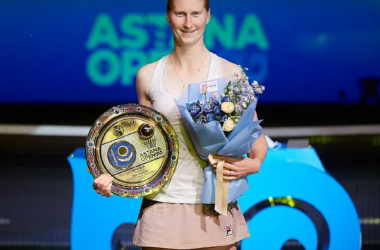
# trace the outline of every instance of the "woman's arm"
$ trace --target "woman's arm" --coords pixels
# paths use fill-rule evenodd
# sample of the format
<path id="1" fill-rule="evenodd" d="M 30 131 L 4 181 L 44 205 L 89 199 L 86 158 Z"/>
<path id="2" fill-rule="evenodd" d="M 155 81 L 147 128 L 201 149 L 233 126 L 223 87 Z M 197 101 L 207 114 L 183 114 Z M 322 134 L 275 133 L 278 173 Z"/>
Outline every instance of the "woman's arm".
<path id="1" fill-rule="evenodd" d="M 248 157 L 243 157 L 239 159 L 223 156 L 215 156 L 215 158 L 220 159 L 225 161 L 224 166 L 224 179 L 228 180 L 232 180 L 241 178 L 259 172 L 259 171 L 267 153 L 267 142 L 263 133 L 256 141 L 248 153 Z M 221 65 L 223 73 L 223 76 L 230 80 L 240 78 L 242 73 L 245 74 L 239 66 L 221 58 Z M 254 120 L 258 120 L 257 113 L 255 113 Z"/>
<path id="2" fill-rule="evenodd" d="M 224 160 L 225 162 L 223 166 L 224 167 L 223 174 L 223 178 L 226 180 L 233 180 L 248 176 L 248 175 L 258 173 L 267 153 L 267 142 L 263 133 L 256 141 L 248 154 L 248 157 L 244 157 L 237 159 L 230 157 L 218 155 L 214 156 L 214 158 Z M 255 114 L 255 120 L 257 120 L 257 115 Z"/>
<path id="3" fill-rule="evenodd" d="M 262 133 L 262 135 L 258 138 L 248 154 L 249 158 L 256 160 L 257 162 L 256 164 L 252 164 L 251 171 L 251 173 L 256 173 L 260 170 L 262 162 L 263 162 L 267 154 L 268 146 L 267 147 L 267 142 L 265 138 L 264 133 Z M 255 115 L 254 120 L 258 120 L 257 114 L 255 111 Z"/>
<path id="4" fill-rule="evenodd" d="M 152 103 L 149 96 L 150 86 L 151 81 L 154 73 L 154 69 L 155 69 L 157 63 L 152 63 L 142 67 L 137 73 L 136 78 L 136 90 L 138 101 L 138 103 L 145 106 L 152 107 Z"/>

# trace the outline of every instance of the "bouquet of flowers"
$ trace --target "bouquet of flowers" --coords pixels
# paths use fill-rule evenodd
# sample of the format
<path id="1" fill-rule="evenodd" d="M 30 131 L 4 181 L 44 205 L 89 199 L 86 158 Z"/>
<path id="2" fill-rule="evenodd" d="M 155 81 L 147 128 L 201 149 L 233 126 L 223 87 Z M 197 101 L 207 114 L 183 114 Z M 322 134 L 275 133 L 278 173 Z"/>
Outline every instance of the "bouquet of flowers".
<path id="1" fill-rule="evenodd" d="M 230 181 L 223 180 L 223 162 L 215 161 L 212 156 L 215 154 L 239 158 L 248 153 L 256 140 L 261 136 L 262 130 L 259 124 L 262 121 L 253 121 L 257 102 L 257 98 L 256 94 L 260 94 L 265 90 L 264 86 L 260 85 L 255 81 L 250 84 L 242 69 L 240 77 L 237 73 L 234 80 L 227 82 L 225 78 L 219 79 L 198 84 L 190 84 L 188 90 L 176 102 L 182 116 L 184 126 L 191 139 L 200 158 L 204 160 L 208 160 L 212 164 L 204 169 L 205 180 L 202 192 L 202 203 L 207 204 L 215 204 L 215 211 L 226 216 L 228 203 L 235 201 L 248 189 L 248 183 L 246 178 Z M 214 164 L 217 167 L 216 174 L 211 171 Z"/>

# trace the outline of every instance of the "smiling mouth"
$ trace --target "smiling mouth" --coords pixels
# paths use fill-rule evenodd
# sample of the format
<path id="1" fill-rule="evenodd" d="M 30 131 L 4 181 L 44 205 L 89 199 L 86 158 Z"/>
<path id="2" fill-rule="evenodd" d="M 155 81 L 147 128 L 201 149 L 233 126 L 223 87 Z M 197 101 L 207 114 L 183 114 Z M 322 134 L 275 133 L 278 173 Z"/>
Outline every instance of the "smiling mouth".
<path id="1" fill-rule="evenodd" d="M 190 34 L 195 32 L 195 30 L 191 31 L 182 30 L 180 31 L 186 34 Z"/>

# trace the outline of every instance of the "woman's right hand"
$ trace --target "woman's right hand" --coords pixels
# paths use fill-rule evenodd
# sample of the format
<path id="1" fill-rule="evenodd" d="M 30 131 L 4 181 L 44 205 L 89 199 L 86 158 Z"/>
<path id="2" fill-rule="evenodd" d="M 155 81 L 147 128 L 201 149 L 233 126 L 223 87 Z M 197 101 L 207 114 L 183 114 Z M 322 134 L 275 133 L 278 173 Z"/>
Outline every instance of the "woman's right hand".
<path id="1" fill-rule="evenodd" d="M 103 174 L 94 180 L 93 184 L 93 188 L 97 193 L 102 195 L 103 196 L 110 197 L 114 194 L 111 192 L 111 188 L 112 184 L 114 178 L 111 175 L 107 174 Z"/>

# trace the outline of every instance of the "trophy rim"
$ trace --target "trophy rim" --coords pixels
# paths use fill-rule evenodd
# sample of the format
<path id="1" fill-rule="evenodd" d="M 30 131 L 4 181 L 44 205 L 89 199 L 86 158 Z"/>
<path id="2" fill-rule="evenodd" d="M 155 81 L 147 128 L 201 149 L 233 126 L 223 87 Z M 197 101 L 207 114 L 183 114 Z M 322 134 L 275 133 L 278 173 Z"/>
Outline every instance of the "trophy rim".
<path id="1" fill-rule="evenodd" d="M 152 108 L 138 104 L 122 104 L 109 109 L 99 116 L 95 121 L 88 134 L 86 141 L 86 148 L 85 152 L 86 156 L 86 161 L 91 174 L 95 178 L 99 177 L 102 174 L 109 174 L 105 167 L 100 165 L 98 159 L 100 157 L 98 153 L 99 149 L 98 147 L 101 133 L 105 134 L 104 127 L 110 127 L 110 123 L 114 124 L 116 122 L 126 115 L 131 114 L 139 116 L 142 118 L 147 118 L 154 122 L 161 131 L 164 136 L 167 147 L 166 152 L 167 156 L 164 163 L 162 163 L 163 167 L 154 176 L 150 177 L 148 183 L 141 185 L 137 185 L 128 187 L 121 184 L 119 180 L 113 182 L 111 189 L 111 192 L 122 197 L 133 197 L 135 198 L 149 195 L 160 190 L 172 177 L 178 163 L 179 153 L 179 143 L 174 129 L 165 116 Z"/>

